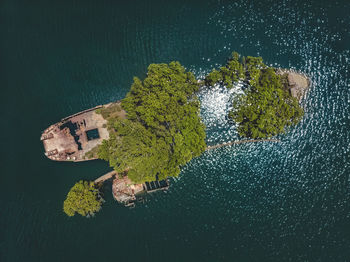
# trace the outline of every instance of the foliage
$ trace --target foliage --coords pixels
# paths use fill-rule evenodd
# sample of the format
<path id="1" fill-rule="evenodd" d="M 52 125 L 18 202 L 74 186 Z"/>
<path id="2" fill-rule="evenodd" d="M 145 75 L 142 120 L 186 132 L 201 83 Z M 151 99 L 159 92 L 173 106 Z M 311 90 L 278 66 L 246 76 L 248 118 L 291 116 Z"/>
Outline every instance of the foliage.
<path id="1" fill-rule="evenodd" d="M 252 83 L 255 83 L 245 90 L 245 94 L 236 97 L 233 103 L 233 109 L 229 115 L 234 121 L 238 123 L 238 131 L 241 136 L 255 138 L 264 138 L 273 136 L 285 132 L 285 127 L 297 124 L 303 115 L 303 111 L 295 98 L 290 95 L 288 91 L 284 89 L 281 81 L 281 77 L 275 73 L 274 69 L 268 68 L 253 72 L 254 75 Z"/>
<path id="2" fill-rule="evenodd" d="M 243 64 L 239 61 L 240 57 L 238 53 L 237 52 L 233 52 L 231 57 L 228 61 L 226 65 L 227 66 L 220 67 L 219 71 L 215 69 L 206 76 L 205 81 L 206 85 L 208 86 L 212 86 L 216 84 L 219 84 L 224 85 L 229 88 L 232 88 L 240 79 L 244 78 L 244 73 Z"/>
<path id="3" fill-rule="evenodd" d="M 214 70 L 206 76 L 205 82 L 208 87 L 217 84 L 223 85 L 229 88 L 233 87 L 238 81 L 242 80 L 245 85 L 245 89 L 244 94 L 236 97 L 233 103 L 233 110 L 229 113 L 229 117 L 233 119 L 238 125 L 238 131 L 241 136 L 255 138 L 263 138 L 270 137 L 285 132 L 285 128 L 299 122 L 303 114 L 303 110 L 299 105 L 297 101 L 284 87 L 286 81 L 285 76 L 282 77 L 276 73 L 274 69 L 266 66 L 261 57 L 254 57 L 250 56 L 240 58 L 238 54 L 234 52 L 226 65 L 222 67 L 218 70 Z"/>
<path id="4" fill-rule="evenodd" d="M 147 76 L 143 81 L 136 77 L 126 98 L 122 100 L 122 106 L 116 115 L 111 110 L 101 109 L 101 113 L 108 121 L 108 128 L 111 136 L 99 146 L 98 153 L 99 158 L 109 161 L 110 165 L 119 173 L 129 169 L 128 176 L 135 184 L 178 175 L 181 167 L 193 158 L 200 155 L 206 149 L 205 138 L 205 128 L 199 117 L 199 102 L 194 94 L 199 89 L 199 85 L 192 73 L 188 72 L 177 61 L 169 64 L 150 64 Z M 297 123 L 304 114 L 297 101 L 284 87 L 281 78 L 273 68 L 268 68 L 263 62 L 262 57 L 240 57 L 238 53 L 233 53 L 227 64 L 218 70 L 214 70 L 206 76 L 205 81 L 207 86 L 219 84 L 232 88 L 239 80 L 245 84 L 244 94 L 236 97 L 233 104 L 233 109 L 228 116 L 238 123 L 238 131 L 241 136 L 256 138 L 270 137 L 284 132 L 286 127 Z M 119 117 L 121 111 L 127 111 L 127 119 Z"/>
<path id="5" fill-rule="evenodd" d="M 97 187 L 93 182 L 89 181 L 79 181 L 73 186 L 67 195 L 67 197 L 63 205 L 63 209 L 65 213 L 69 216 L 74 216 L 76 212 L 83 216 L 89 216 L 94 214 L 100 210 L 103 200 L 100 195 L 99 189 Z"/>
<path id="6" fill-rule="evenodd" d="M 215 69 L 214 69 L 206 76 L 205 80 L 205 84 L 208 86 L 213 86 L 218 83 L 222 84 L 223 82 L 223 76 L 222 72 Z"/>
<path id="7" fill-rule="evenodd" d="M 120 104 L 120 102 L 115 102 L 117 103 L 113 103 L 107 106 L 104 106 L 100 108 L 95 110 L 95 111 L 97 114 L 101 114 L 103 118 L 108 120 L 110 119 L 123 118 L 123 110 Z"/>
<path id="8" fill-rule="evenodd" d="M 260 57 L 255 57 L 249 56 L 244 59 L 245 63 L 244 65 L 246 72 L 246 81 L 250 84 L 248 85 L 254 86 L 258 85 L 259 79 L 263 68 L 264 69 L 268 67 L 263 63 L 263 59 Z"/>
<path id="9" fill-rule="evenodd" d="M 205 128 L 199 117 L 199 103 L 194 94 L 199 88 L 198 83 L 193 74 L 187 71 L 176 61 L 169 64 L 150 64 L 147 76 L 143 81 L 135 77 L 130 91 L 122 102 L 122 106 L 127 112 L 127 120 L 109 121 L 110 139 L 102 144 L 99 149 L 99 157 L 109 162 L 112 167 L 119 173 L 129 168 L 128 176 L 133 182 L 138 183 L 159 179 L 163 179 L 169 176 L 177 176 L 180 172 L 180 166 L 185 164 L 193 158 L 200 155 L 206 149 L 205 138 Z"/>
<path id="10" fill-rule="evenodd" d="M 93 159 L 98 157 L 98 145 L 94 147 L 90 150 L 91 151 L 86 152 L 83 158 L 86 159 Z"/>

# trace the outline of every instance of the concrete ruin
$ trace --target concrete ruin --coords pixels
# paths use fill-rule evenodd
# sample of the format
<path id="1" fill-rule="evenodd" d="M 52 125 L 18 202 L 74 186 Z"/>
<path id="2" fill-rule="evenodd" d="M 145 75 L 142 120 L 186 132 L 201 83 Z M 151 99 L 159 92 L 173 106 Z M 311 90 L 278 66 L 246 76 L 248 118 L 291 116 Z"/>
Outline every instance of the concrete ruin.
<path id="1" fill-rule="evenodd" d="M 137 200 L 141 200 L 144 198 L 141 198 L 142 194 L 155 192 L 158 191 L 164 191 L 168 190 L 169 186 L 169 182 L 167 179 L 163 180 L 158 180 L 150 182 L 146 182 L 142 184 L 136 184 L 131 181 L 126 175 L 120 176 L 116 175 L 113 180 L 112 189 L 113 196 L 116 201 L 123 204 L 127 207 L 134 207 Z"/>

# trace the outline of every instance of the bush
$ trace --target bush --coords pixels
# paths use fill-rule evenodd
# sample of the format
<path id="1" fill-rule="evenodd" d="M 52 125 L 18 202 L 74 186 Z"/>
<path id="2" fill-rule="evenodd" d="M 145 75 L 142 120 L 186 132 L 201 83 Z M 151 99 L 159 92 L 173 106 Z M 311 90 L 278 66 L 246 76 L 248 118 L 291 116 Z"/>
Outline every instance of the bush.
<path id="1" fill-rule="evenodd" d="M 77 213 L 83 216 L 89 216 L 93 215 L 99 211 L 101 207 L 103 200 L 97 187 L 93 182 L 85 181 L 79 181 L 73 186 L 67 195 L 67 197 L 63 205 L 63 211 L 69 216 L 73 216 Z"/>

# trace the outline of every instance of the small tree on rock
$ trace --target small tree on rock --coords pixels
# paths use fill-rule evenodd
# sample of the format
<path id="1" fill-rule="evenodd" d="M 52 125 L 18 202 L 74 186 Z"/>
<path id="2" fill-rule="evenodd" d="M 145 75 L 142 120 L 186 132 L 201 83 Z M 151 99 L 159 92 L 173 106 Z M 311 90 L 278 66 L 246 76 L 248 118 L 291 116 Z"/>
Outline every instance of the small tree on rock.
<path id="1" fill-rule="evenodd" d="M 101 196 L 100 197 L 100 192 L 98 188 L 94 182 L 90 181 L 83 181 L 81 180 L 74 185 L 69 192 L 65 201 L 63 205 L 63 211 L 69 216 L 74 216 L 76 212 L 83 216 L 91 216 L 98 212 L 101 208 L 103 200 Z"/>

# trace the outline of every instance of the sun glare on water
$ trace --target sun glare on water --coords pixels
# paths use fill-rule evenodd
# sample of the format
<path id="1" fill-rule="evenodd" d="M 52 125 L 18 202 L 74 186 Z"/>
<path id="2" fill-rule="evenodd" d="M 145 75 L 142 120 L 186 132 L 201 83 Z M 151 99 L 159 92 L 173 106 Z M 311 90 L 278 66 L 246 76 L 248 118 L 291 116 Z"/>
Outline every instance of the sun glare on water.
<path id="1" fill-rule="evenodd" d="M 198 95 L 201 105 L 201 115 L 203 122 L 206 126 L 207 139 L 207 143 L 210 145 L 217 143 L 222 143 L 230 141 L 237 137 L 236 131 L 236 127 L 233 123 L 229 121 L 228 114 L 232 107 L 232 98 L 236 95 L 242 93 L 242 86 L 240 82 L 235 88 L 229 89 L 225 87 L 217 85 L 213 87 L 203 87 L 200 91 Z"/>

